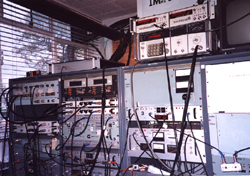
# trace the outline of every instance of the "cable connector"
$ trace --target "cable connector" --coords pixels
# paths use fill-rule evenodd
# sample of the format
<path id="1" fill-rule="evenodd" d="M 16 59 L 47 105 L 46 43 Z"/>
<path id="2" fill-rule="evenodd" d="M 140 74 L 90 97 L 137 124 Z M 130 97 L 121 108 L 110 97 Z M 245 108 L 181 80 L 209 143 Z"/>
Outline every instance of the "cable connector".
<path id="1" fill-rule="evenodd" d="M 138 171 L 143 172 L 147 170 L 148 168 L 148 166 L 146 165 L 132 164 L 133 165 L 126 169 L 122 169 L 125 171 L 127 170 L 132 171 Z"/>
<path id="2" fill-rule="evenodd" d="M 81 159 L 75 156 L 73 159 L 73 161 L 77 163 L 81 163 L 82 162 Z"/>
<path id="3" fill-rule="evenodd" d="M 222 163 L 226 163 L 224 154 L 220 151 L 219 152 L 221 156 L 222 162 Z"/>
<path id="4" fill-rule="evenodd" d="M 139 165 L 137 164 L 133 164 L 132 166 L 132 170 L 139 170 Z"/>
<path id="5" fill-rule="evenodd" d="M 224 172 L 229 172 L 242 171 L 242 168 L 240 163 L 236 162 L 235 163 L 227 164 L 228 163 L 223 163 L 219 166 L 221 166 L 221 171 Z"/>
<path id="6" fill-rule="evenodd" d="M 116 162 L 112 161 L 101 161 L 100 163 L 105 165 L 106 164 L 118 164 Z"/>
<path id="7" fill-rule="evenodd" d="M 97 111 L 92 111 L 92 113 L 101 113 L 101 110 L 95 110 Z"/>

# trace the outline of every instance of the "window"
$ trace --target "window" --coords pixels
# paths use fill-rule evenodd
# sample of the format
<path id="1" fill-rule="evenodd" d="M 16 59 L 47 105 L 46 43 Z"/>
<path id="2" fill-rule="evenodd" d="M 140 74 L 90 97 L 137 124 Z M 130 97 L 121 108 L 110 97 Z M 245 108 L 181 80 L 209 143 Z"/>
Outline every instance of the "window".
<path id="1" fill-rule="evenodd" d="M 30 71 L 39 70 L 46 73 L 47 64 L 51 63 L 85 59 L 95 57 L 100 57 L 96 50 L 93 46 L 99 49 L 99 42 L 98 37 L 92 37 L 93 35 L 88 32 L 52 18 L 42 14 L 15 4 L 6 0 L 0 0 L 0 53 L 1 57 L 0 74 L 0 87 L 2 90 L 9 87 L 8 80 L 13 78 L 24 77 L 26 76 L 26 72 Z"/>

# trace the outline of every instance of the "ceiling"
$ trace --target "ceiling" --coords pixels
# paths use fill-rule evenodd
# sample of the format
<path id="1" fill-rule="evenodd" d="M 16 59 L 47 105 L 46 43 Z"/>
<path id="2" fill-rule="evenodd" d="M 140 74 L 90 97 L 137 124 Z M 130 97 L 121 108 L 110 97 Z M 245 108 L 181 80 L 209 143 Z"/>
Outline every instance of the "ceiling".
<path id="1" fill-rule="evenodd" d="M 52 0 L 76 11 L 77 11 L 82 14 L 86 15 L 99 21 L 102 21 L 108 19 L 126 15 L 136 13 L 137 11 L 137 4 L 136 0 Z"/>

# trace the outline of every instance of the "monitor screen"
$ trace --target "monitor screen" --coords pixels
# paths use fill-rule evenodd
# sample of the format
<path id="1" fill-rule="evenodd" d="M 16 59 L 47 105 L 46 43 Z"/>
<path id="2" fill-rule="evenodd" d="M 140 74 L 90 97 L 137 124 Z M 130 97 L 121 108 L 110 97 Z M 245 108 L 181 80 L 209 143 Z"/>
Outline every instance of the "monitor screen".
<path id="1" fill-rule="evenodd" d="M 236 45 L 250 43 L 250 15 L 246 17 L 231 25 L 226 28 L 227 42 L 228 45 Z M 226 16 L 225 21 L 226 19 L 226 24 L 228 24 L 238 19 L 239 19 L 245 15 L 250 12 L 250 0 L 235 0 L 231 1 L 227 1 L 229 2 L 226 7 L 224 7 L 226 11 Z"/>

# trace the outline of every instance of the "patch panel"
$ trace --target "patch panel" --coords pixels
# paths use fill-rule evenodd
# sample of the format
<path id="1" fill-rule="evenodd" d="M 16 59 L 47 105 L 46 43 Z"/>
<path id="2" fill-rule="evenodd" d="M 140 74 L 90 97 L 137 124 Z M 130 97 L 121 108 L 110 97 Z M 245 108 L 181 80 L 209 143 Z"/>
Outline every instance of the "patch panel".
<path id="1" fill-rule="evenodd" d="M 91 107 L 87 108 L 83 107 L 84 108 L 72 109 L 66 109 L 64 110 L 65 114 L 66 115 L 70 115 L 74 114 L 79 115 L 90 115 L 91 113 L 95 114 L 99 114 L 99 116 L 102 112 L 102 108 L 97 108 Z M 114 114 L 118 114 L 118 108 L 117 108 L 113 107 L 115 108 L 105 108 L 104 110 L 104 114 L 108 114 L 112 115 Z"/>
<path id="2" fill-rule="evenodd" d="M 14 84 L 13 87 L 16 87 L 13 92 L 13 95 L 19 97 L 15 102 L 16 105 L 20 105 L 20 99 L 22 100 L 21 103 L 23 105 L 30 105 L 32 102 L 34 105 L 43 104 L 55 104 L 59 103 L 59 96 L 58 81 L 56 80 L 54 81 L 44 81 L 36 82 L 24 83 Z"/>
<path id="3" fill-rule="evenodd" d="M 17 133 L 33 133 L 37 131 L 40 134 L 58 134 L 59 132 L 59 126 L 58 122 L 54 121 L 39 121 L 37 122 L 32 122 L 25 125 L 26 124 L 22 124 L 20 125 L 16 124 L 14 125 L 14 129 L 13 131 Z"/>
<path id="4" fill-rule="evenodd" d="M 95 100 L 89 99 L 91 100 L 75 101 L 68 101 L 64 103 L 66 106 L 66 108 L 83 107 L 101 107 L 102 105 L 102 101 L 100 100 Z M 113 106 L 118 106 L 118 100 L 114 98 L 110 99 L 106 99 L 105 101 L 105 105 L 106 107 Z"/>
<path id="5" fill-rule="evenodd" d="M 78 115 L 74 116 L 70 115 L 64 115 L 63 119 L 66 120 L 70 118 L 71 119 L 79 120 L 82 119 L 87 119 L 89 118 L 89 114 L 87 115 Z M 114 120 L 118 120 L 118 118 L 117 114 L 106 114 L 105 113 L 104 118 L 105 121 L 110 118 L 110 119 Z M 99 120 L 99 122 L 101 117 L 100 114 L 97 114 L 93 113 L 90 117 L 90 120 Z"/>
<path id="6" fill-rule="evenodd" d="M 171 112 L 171 107 L 167 106 L 149 107 L 142 107 L 144 106 L 136 108 L 136 110 L 137 114 L 140 120 L 145 121 L 149 121 L 158 120 L 163 121 L 163 120 L 167 121 L 171 121 L 173 120 Z M 201 106 L 189 106 L 188 109 L 187 114 L 188 112 L 188 120 L 186 117 L 186 120 L 193 121 L 198 121 L 202 122 L 203 121 L 202 108 Z M 184 106 L 174 106 L 173 109 L 174 109 L 175 121 L 181 121 L 182 119 L 183 114 Z M 132 118 L 132 121 L 136 120 L 135 119 L 134 115 Z"/>

